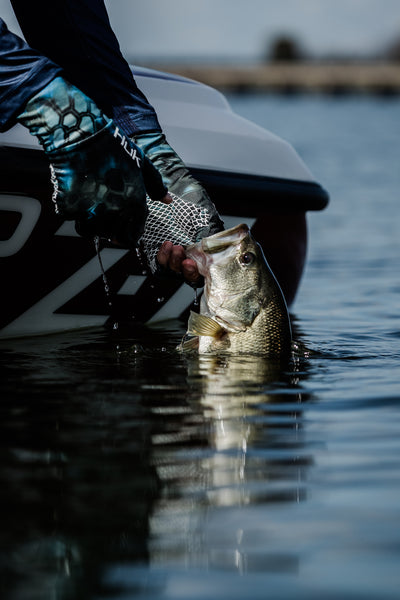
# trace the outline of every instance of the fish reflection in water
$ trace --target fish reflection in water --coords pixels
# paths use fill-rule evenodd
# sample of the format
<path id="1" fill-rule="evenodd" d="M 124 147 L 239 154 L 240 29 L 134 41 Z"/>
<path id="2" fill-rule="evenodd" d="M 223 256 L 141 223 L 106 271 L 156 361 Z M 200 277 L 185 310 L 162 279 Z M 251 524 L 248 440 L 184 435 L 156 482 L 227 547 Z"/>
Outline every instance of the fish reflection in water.
<path id="1" fill-rule="evenodd" d="M 276 552 L 268 540 L 269 511 L 283 502 L 298 502 L 304 499 L 302 484 L 310 460 L 302 453 L 301 402 L 294 368 L 255 357 L 183 356 L 174 352 L 136 352 L 125 358 L 115 358 L 115 347 L 101 340 L 99 345 L 54 347 L 44 345 L 12 361 L 20 366 L 14 377 L 11 361 L 4 380 L 12 386 L 19 382 L 8 402 L 4 396 L 1 442 L 5 450 L 0 467 L 4 516 L 13 515 L 1 532 L 3 552 L 3 597 L 13 600 L 67 598 L 118 597 L 122 586 L 154 597 L 158 592 L 149 585 L 148 568 L 202 568 L 240 572 L 296 570 L 297 556 Z M 43 384 L 36 389 L 34 382 L 39 377 Z"/>
<path id="2" fill-rule="evenodd" d="M 151 521 L 151 562 L 162 565 L 171 563 L 195 567 L 221 568 L 240 572 L 297 570 L 297 557 L 290 554 L 277 554 L 260 532 L 264 528 L 253 521 L 255 512 L 265 523 L 268 519 L 268 506 L 275 506 L 282 502 L 299 502 L 305 499 L 303 482 L 309 459 L 301 453 L 301 397 L 296 386 L 296 374 L 289 370 L 282 374 L 282 364 L 257 357 L 229 357 L 201 356 L 188 360 L 188 385 L 192 392 L 188 397 L 188 403 L 194 414 L 200 415 L 207 427 L 206 446 L 201 449 L 195 447 L 187 461 L 183 461 L 179 444 L 174 452 L 170 439 L 154 451 L 155 463 L 160 465 L 158 472 L 168 494 L 155 505 Z M 286 390 L 280 394 L 279 383 Z"/>

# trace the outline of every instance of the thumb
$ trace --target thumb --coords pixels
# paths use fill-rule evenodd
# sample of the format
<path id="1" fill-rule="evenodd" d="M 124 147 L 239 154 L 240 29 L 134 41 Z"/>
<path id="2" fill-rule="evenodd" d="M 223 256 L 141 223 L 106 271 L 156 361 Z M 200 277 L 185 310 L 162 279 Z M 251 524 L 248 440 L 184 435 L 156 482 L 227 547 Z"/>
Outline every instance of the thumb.
<path id="1" fill-rule="evenodd" d="M 146 155 L 143 154 L 142 159 L 142 174 L 147 193 L 152 200 L 162 201 L 169 204 L 172 200 L 168 194 L 168 191 L 164 184 L 160 173 Z"/>

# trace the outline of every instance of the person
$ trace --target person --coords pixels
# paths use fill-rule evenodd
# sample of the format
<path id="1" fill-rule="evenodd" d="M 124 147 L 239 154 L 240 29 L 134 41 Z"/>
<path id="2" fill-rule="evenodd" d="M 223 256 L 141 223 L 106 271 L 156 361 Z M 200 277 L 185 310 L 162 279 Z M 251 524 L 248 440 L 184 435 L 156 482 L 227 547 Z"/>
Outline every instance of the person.
<path id="1" fill-rule="evenodd" d="M 0 18 L 0 132 L 19 122 L 38 138 L 49 160 L 56 212 L 67 219 L 74 219 L 77 232 L 86 237 L 100 236 L 124 247 L 134 247 L 140 241 L 153 272 L 166 269 L 182 274 L 187 282 L 195 285 L 200 278 L 194 261 L 186 258 L 183 246 L 224 228 L 214 205 L 203 188 L 191 175 L 181 159 L 168 143 L 162 130 L 155 110 L 136 84 L 130 68 L 123 56 L 109 20 L 104 0 L 37 0 L 29 4 L 22 0 L 10 0 L 26 41 L 9 31 L 4 21 Z"/>

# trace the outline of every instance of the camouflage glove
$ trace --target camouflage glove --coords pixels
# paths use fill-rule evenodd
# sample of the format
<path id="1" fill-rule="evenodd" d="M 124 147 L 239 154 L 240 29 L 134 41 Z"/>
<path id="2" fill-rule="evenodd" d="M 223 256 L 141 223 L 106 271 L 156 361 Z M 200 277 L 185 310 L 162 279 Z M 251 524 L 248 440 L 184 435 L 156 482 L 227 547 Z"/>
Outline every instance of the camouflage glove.
<path id="1" fill-rule="evenodd" d="M 18 120 L 29 129 L 31 134 L 36 135 L 50 161 L 51 177 L 54 189 L 53 196 L 57 213 L 67 219 L 75 219 L 77 232 L 86 237 L 100 236 L 112 240 L 125 247 L 133 247 L 143 232 L 147 214 L 146 193 L 156 201 L 166 196 L 167 191 L 158 172 L 138 147 L 134 145 L 114 123 L 107 118 L 91 99 L 59 76 L 32 98 L 28 102 Z"/>
<path id="2" fill-rule="evenodd" d="M 144 249 L 148 263 L 153 273 L 159 271 L 159 267 L 156 257 L 161 244 L 167 240 L 175 244 L 185 246 L 198 241 L 223 229 L 223 223 L 219 216 L 215 207 L 204 189 L 191 175 L 181 159 L 171 147 L 162 133 L 158 132 L 135 135 L 134 141 L 143 151 L 160 173 L 173 199 L 172 203 L 168 205 L 156 203 L 148 198 L 148 207 L 149 213 L 144 233 L 140 241 Z"/>

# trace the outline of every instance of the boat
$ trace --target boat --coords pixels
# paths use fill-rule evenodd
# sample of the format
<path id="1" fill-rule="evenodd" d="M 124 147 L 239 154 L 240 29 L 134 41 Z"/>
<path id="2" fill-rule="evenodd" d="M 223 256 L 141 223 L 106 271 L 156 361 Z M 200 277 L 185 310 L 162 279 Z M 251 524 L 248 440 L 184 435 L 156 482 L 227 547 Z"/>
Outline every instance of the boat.
<path id="1" fill-rule="evenodd" d="M 136 251 L 118 248 L 106 243 L 97 254 L 95 244 L 78 236 L 71 221 L 63 221 L 55 214 L 51 196 L 48 162 L 36 139 L 23 126 L 17 125 L 0 136 L 0 267 L 2 286 L 0 320 L 0 339 L 46 334 L 90 327 L 101 327 L 118 322 L 149 324 L 186 317 L 194 299 L 193 289 L 176 277 L 157 278 L 147 271 Z M 305 264 L 307 247 L 307 212 L 325 209 L 329 200 L 328 193 L 315 179 L 295 150 L 288 142 L 234 113 L 222 92 L 199 82 L 164 72 L 132 66 L 137 84 L 154 106 L 169 142 L 183 159 L 193 174 L 206 188 L 228 228 L 240 222 L 247 223 L 260 244 L 284 294 L 289 308 L 293 305 Z M 108 282 L 109 294 L 105 293 L 104 278 Z"/>

